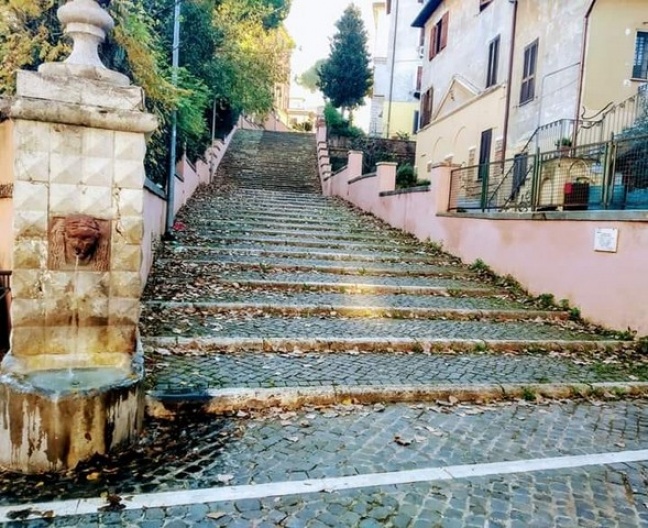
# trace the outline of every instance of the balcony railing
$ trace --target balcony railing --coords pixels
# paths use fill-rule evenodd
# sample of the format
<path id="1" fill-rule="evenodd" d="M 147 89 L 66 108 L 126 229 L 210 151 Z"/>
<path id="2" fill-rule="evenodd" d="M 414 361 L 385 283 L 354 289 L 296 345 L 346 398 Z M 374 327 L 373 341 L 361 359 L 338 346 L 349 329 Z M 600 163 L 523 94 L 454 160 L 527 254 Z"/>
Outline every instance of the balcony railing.
<path id="1" fill-rule="evenodd" d="M 565 145 L 553 151 L 531 155 L 522 154 L 506 161 L 456 169 L 452 172 L 450 189 L 449 210 L 462 212 L 472 210 L 490 211 L 611 210 L 648 209 L 648 135 L 625 134 L 612 141 L 595 143 L 576 147 Z"/>

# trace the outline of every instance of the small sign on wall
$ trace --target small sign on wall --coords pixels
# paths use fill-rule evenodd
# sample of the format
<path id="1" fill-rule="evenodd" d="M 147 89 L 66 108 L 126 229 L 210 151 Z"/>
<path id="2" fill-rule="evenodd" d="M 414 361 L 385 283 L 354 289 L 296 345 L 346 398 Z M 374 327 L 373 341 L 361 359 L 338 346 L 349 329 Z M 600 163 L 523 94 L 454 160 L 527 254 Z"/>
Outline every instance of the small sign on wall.
<path id="1" fill-rule="evenodd" d="M 595 228 L 594 245 L 594 250 L 600 252 L 605 252 L 616 253 L 618 245 L 618 229 L 614 228 Z"/>

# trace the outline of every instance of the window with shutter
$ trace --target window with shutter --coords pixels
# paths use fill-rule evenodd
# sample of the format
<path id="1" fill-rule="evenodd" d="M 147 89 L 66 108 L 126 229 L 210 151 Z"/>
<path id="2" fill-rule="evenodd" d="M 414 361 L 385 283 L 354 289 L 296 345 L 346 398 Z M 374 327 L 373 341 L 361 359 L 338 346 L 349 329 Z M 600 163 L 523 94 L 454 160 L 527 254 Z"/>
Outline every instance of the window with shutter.
<path id="1" fill-rule="evenodd" d="M 389 14 L 391 13 L 391 0 L 386 0 L 386 13 Z"/>
<path id="2" fill-rule="evenodd" d="M 433 105 L 433 89 L 431 86 L 424 94 L 421 101 L 420 120 L 420 126 L 424 127 L 431 122 Z"/>
<path id="3" fill-rule="evenodd" d="M 416 92 L 420 92 L 422 84 L 422 66 L 418 66 L 417 68 L 416 81 L 415 90 Z"/>
<path id="4" fill-rule="evenodd" d="M 527 103 L 535 98 L 535 83 L 538 48 L 538 40 L 537 40 L 525 48 L 524 53 L 523 71 L 520 98 L 520 104 Z"/>
<path id="5" fill-rule="evenodd" d="M 435 57 L 436 53 L 436 43 L 437 29 L 436 25 L 431 28 L 430 33 L 430 43 L 428 53 L 428 57 L 430 61 Z"/>
<path id="6" fill-rule="evenodd" d="M 648 32 L 637 32 L 634 63 L 632 74 L 632 77 L 636 79 L 648 79 Z"/>
<path id="7" fill-rule="evenodd" d="M 449 16 L 449 12 L 446 12 L 443 16 L 441 21 L 441 25 L 440 32 L 441 33 L 439 51 L 443 50 L 447 45 L 448 38 Z"/>
<path id="8" fill-rule="evenodd" d="M 497 76 L 499 64 L 499 50 L 500 38 L 498 35 L 495 39 L 490 42 L 489 46 L 488 65 L 486 83 L 486 88 L 493 86 L 497 84 Z"/>
<path id="9" fill-rule="evenodd" d="M 449 12 L 446 12 L 438 22 L 431 28 L 430 39 L 429 60 L 431 60 L 441 51 L 447 46 L 449 22 Z"/>

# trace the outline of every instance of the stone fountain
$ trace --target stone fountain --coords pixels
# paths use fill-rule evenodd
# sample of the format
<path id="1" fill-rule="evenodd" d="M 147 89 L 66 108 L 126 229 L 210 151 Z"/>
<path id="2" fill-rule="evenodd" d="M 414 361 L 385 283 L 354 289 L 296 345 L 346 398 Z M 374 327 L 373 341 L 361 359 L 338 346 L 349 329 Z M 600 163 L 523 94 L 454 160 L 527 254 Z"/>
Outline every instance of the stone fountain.
<path id="1" fill-rule="evenodd" d="M 0 467 L 29 473 L 73 468 L 79 461 L 135 440 L 141 430 L 143 414 L 143 374 L 142 353 L 137 329 L 142 282 L 143 199 L 145 139 L 157 126 L 154 116 L 144 112 L 144 93 L 123 75 L 107 69 L 98 58 L 97 48 L 113 25 L 112 17 L 93 0 L 70 0 L 58 10 L 58 16 L 73 42 L 73 50 L 66 62 L 42 64 L 37 72 L 18 71 L 16 97 L 0 102 L 0 124 L 12 144 L 9 153 L 13 161 L 12 322 L 11 348 L 0 366 Z"/>

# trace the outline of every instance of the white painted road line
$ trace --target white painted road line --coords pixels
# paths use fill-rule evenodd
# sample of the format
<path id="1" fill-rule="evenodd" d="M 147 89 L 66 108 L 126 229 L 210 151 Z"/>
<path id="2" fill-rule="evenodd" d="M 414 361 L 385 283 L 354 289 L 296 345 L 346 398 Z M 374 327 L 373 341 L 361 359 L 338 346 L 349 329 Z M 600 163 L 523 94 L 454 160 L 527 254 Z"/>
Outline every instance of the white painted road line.
<path id="1" fill-rule="evenodd" d="M 298 481 L 289 481 L 263 484 L 220 487 L 196 490 L 183 490 L 144 494 L 125 497 L 123 502 L 125 509 L 136 510 L 145 508 L 166 507 L 185 505 L 304 494 L 391 485 L 454 480 L 476 477 L 576 468 L 592 466 L 648 461 L 648 449 L 632 451 L 610 452 L 595 454 L 465 465 L 460 465 L 385 473 L 379 473 Z M 33 513 L 29 518 L 38 518 L 46 512 L 48 516 L 62 517 L 97 513 L 98 509 L 106 505 L 106 500 L 99 498 L 92 498 L 17 505 L 0 507 L 0 522 L 10 522 L 10 513 L 29 508 Z"/>

